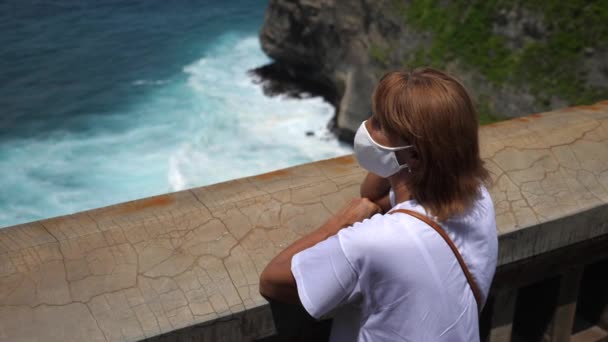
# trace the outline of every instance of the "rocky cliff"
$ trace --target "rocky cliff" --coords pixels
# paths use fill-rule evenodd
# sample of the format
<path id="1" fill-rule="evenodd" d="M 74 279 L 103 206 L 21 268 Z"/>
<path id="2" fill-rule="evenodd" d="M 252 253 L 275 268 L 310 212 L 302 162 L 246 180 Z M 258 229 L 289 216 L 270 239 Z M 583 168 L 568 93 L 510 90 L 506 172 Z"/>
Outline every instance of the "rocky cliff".
<path id="1" fill-rule="evenodd" d="M 269 92 L 285 92 L 295 95 L 302 91 L 324 97 L 337 108 L 333 127 L 342 140 L 349 141 L 361 121 L 369 115 L 372 90 L 380 77 L 388 70 L 429 65 L 449 71 L 459 77 L 471 91 L 477 102 L 484 121 L 522 115 L 567 105 L 589 102 L 608 97 L 608 2 L 579 1 L 565 2 L 532 0 L 527 2 L 478 0 L 465 3 L 442 0 L 397 1 L 393 0 L 270 0 L 260 37 L 263 49 L 275 62 L 258 69 L 257 73 L 267 80 L 266 87 Z"/>

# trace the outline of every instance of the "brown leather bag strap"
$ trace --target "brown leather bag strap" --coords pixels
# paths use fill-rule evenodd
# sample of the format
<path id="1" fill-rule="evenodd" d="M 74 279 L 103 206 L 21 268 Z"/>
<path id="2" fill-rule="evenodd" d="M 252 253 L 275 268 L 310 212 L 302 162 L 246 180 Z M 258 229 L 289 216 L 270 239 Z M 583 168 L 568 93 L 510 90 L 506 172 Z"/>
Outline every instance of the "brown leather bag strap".
<path id="1" fill-rule="evenodd" d="M 440 227 L 438 223 L 424 215 L 415 211 L 404 209 L 397 209 L 388 213 L 393 214 L 398 212 L 407 214 L 412 216 L 424 222 L 434 229 L 437 233 L 438 232 L 452 250 L 458 261 L 469 284 L 477 303 L 478 311 L 481 311 L 481 293 L 476 283 L 462 257 L 457 248 L 452 241 L 445 231 Z"/>

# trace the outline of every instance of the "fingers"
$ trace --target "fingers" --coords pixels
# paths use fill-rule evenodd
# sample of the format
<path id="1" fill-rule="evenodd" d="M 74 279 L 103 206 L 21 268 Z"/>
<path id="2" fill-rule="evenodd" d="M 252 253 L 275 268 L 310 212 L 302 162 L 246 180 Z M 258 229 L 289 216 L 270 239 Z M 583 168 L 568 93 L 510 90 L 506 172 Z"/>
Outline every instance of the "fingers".
<path id="1" fill-rule="evenodd" d="M 379 206 L 374 202 L 367 198 L 363 198 L 361 199 L 366 207 L 369 211 L 376 211 L 380 210 Z"/>
<path id="2" fill-rule="evenodd" d="M 367 198 L 359 198 L 355 200 L 359 202 L 359 206 L 366 215 L 364 216 L 369 217 L 370 217 L 374 215 L 374 214 L 381 213 L 382 209 L 375 203 L 369 199 Z"/>
<path id="3" fill-rule="evenodd" d="M 348 205 L 343 208 L 336 216 L 347 225 L 351 225 L 356 222 L 360 222 L 365 219 L 369 218 L 378 213 L 382 213 L 382 209 L 375 203 L 367 198 L 353 198 Z"/>

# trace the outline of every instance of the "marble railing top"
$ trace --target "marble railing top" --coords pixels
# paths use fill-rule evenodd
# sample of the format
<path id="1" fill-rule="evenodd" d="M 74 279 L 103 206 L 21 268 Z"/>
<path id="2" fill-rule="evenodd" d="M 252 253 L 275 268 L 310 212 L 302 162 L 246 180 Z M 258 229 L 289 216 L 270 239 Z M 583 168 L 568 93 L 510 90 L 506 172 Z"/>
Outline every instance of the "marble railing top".
<path id="1" fill-rule="evenodd" d="M 267 303 L 258 293 L 258 276 L 265 265 L 278 251 L 321 224 L 348 200 L 356 196 L 364 173 L 350 155 L 260 175 L 11 227 L 0 229 L 0 340 L 89 341 L 135 341 L 263 306 Z M 499 264 L 511 262 L 608 233 L 608 100 L 591 106 L 573 107 L 484 126 L 480 131 L 482 155 L 495 180 L 491 192 L 495 205 L 500 241 Z"/>

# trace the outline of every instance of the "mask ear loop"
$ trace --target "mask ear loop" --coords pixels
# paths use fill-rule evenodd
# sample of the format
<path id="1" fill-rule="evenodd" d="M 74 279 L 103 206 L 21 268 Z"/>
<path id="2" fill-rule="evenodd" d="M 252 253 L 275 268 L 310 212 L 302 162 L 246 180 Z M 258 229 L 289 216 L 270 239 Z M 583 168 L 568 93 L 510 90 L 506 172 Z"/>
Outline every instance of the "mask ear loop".
<path id="1" fill-rule="evenodd" d="M 406 163 L 402 164 L 399 165 L 400 170 L 406 169 L 405 170 L 409 173 L 413 172 L 412 171 L 408 164 Z M 396 158 L 396 155 L 395 156 Z"/>
<path id="2" fill-rule="evenodd" d="M 411 174 L 412 172 L 412 170 L 408 163 L 404 163 L 399 165 L 400 170 L 406 169 L 407 172 Z M 397 159 L 397 157 L 396 152 L 399 152 L 397 151 L 409 148 L 414 148 L 414 146 L 412 145 L 407 145 L 409 146 L 404 146 L 404 148 L 400 148 L 399 150 L 392 152 L 395 154 L 395 159 Z"/>
<path id="3" fill-rule="evenodd" d="M 362 124 L 364 131 L 371 142 L 376 146 L 381 149 L 388 151 L 392 151 L 394 152 L 415 147 L 412 145 L 408 145 L 397 147 L 391 147 L 382 145 L 376 142 L 371 136 L 365 125 L 366 119 Z"/>

